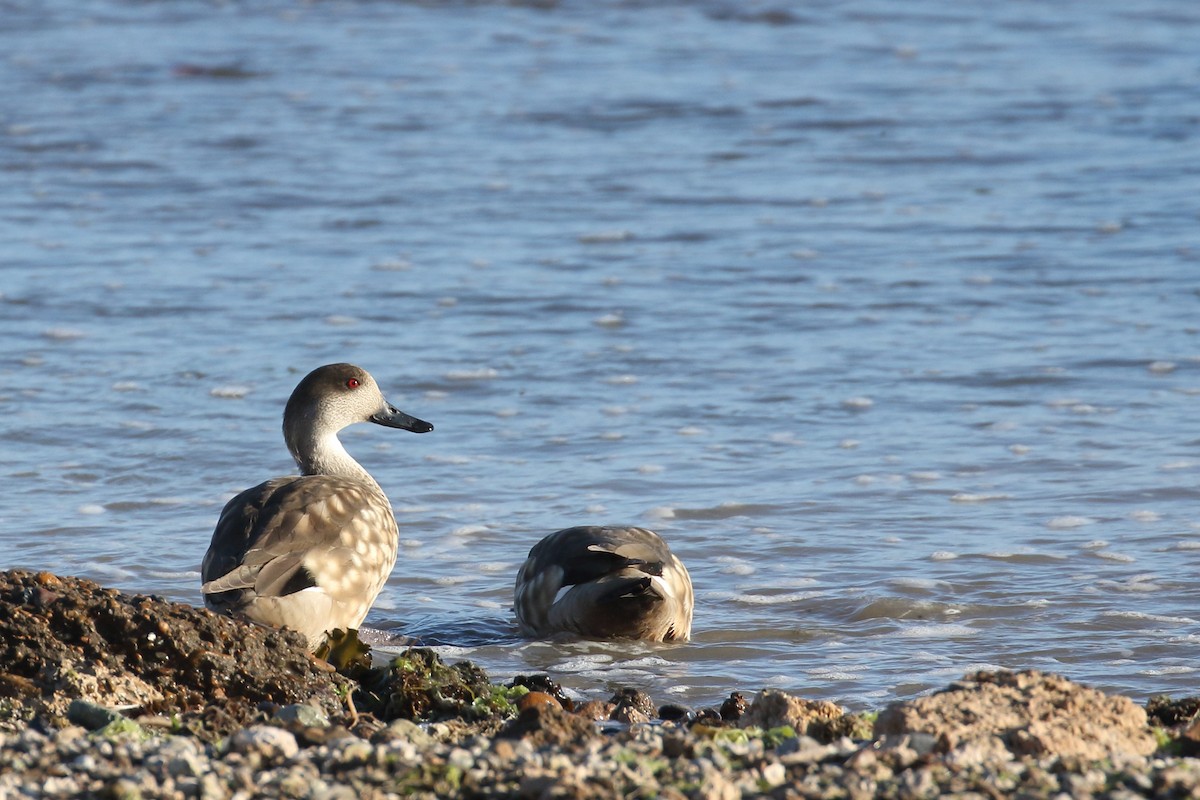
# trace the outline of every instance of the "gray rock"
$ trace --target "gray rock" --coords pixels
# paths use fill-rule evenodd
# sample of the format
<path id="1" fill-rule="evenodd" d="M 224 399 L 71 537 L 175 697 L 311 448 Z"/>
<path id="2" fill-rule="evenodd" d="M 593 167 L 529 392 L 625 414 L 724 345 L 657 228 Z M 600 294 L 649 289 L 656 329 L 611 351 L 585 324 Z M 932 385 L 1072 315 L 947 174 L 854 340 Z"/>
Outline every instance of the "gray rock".
<path id="1" fill-rule="evenodd" d="M 91 730 L 96 730 L 104 727 L 123 718 L 121 714 L 109 708 L 80 699 L 73 699 L 70 704 L 67 711 L 67 717 L 70 722 Z"/>
<path id="2" fill-rule="evenodd" d="M 229 749 L 233 752 L 248 754 L 257 754 L 267 758 L 291 758 L 299 752 L 299 746 L 294 735 L 290 732 L 274 726 L 257 725 L 236 732 L 229 740 Z"/>
<path id="3" fill-rule="evenodd" d="M 275 720 L 285 723 L 293 723 L 309 727 L 327 727 L 331 724 L 328 716 L 321 709 L 306 703 L 299 703 L 285 706 L 279 709 L 274 716 Z"/>

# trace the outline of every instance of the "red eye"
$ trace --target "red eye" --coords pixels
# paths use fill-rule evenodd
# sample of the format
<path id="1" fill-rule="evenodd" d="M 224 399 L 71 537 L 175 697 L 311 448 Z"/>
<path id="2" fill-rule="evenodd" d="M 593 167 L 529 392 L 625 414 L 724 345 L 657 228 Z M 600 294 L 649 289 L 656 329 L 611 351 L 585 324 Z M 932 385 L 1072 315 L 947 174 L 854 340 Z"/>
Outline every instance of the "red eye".
<path id="1" fill-rule="evenodd" d="M 346 383 L 346 386 L 350 389 L 355 389 L 359 387 L 360 383 L 359 379 L 355 378 L 349 378 Z"/>

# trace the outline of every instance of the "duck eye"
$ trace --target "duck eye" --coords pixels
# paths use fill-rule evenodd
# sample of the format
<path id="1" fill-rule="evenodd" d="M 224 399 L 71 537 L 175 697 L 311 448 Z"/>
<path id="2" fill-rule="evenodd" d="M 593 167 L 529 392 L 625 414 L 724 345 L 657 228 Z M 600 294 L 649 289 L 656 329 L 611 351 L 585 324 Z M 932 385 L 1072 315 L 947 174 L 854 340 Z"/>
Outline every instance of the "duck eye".
<path id="1" fill-rule="evenodd" d="M 351 377 L 346 382 L 347 388 L 352 389 L 356 389 L 361 385 L 359 379 Z"/>

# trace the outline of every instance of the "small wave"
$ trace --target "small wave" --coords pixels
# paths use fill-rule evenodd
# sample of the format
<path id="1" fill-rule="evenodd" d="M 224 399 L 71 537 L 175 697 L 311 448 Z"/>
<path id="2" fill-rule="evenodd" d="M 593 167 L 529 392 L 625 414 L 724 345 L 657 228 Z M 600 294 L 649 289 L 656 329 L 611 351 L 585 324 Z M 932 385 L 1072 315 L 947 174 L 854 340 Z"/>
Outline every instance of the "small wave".
<path id="1" fill-rule="evenodd" d="M 67 328 L 50 328 L 42 332 L 42 337 L 54 341 L 68 341 L 80 339 L 86 336 L 84 332 L 77 329 Z"/>
<path id="2" fill-rule="evenodd" d="M 1093 524 L 1097 521 L 1088 517 L 1072 515 L 1066 515 L 1053 518 L 1046 523 L 1047 527 L 1054 530 L 1064 530 L 1078 528 Z"/>
<path id="3" fill-rule="evenodd" d="M 951 496 L 950 501 L 958 503 L 981 503 L 994 501 L 1011 499 L 1011 495 L 1003 493 L 957 493 Z"/>
<path id="4" fill-rule="evenodd" d="M 1101 613 L 1100 617 L 1111 619 L 1152 622 L 1175 624 L 1185 624 L 1192 625 L 1197 624 L 1197 620 L 1192 618 L 1153 614 L 1139 611 L 1108 611 Z"/>
<path id="5" fill-rule="evenodd" d="M 1139 674 L 1151 676 L 1190 674 L 1197 671 L 1196 667 L 1181 665 L 1175 665 L 1158 668 L 1150 668 L 1139 671 Z"/>
<path id="6" fill-rule="evenodd" d="M 1135 557 L 1127 554 L 1104 551 L 1099 551 L 1094 553 L 1097 558 L 1123 563 L 1132 563 L 1136 561 Z"/>
<path id="7" fill-rule="evenodd" d="M 593 670 L 599 666 L 611 663 L 615 660 L 613 656 L 606 654 L 594 654 L 575 657 L 554 665 L 552 671 L 576 673 Z"/>
<path id="8" fill-rule="evenodd" d="M 250 387 L 239 385 L 227 385 L 212 388 L 209 393 L 211 397 L 226 399 L 240 399 L 245 397 L 250 391 Z"/>
<path id="9" fill-rule="evenodd" d="M 675 518 L 691 520 L 718 520 L 744 516 L 754 516 L 774 512 L 777 507 L 765 504 L 751 504 L 728 501 L 715 506 L 696 508 L 673 508 L 670 516 Z"/>
<path id="10" fill-rule="evenodd" d="M 758 606 L 763 605 L 776 605 L 800 602 L 822 596 L 826 593 L 819 591 L 812 591 L 808 592 L 795 592 L 775 594 L 743 593 L 728 593 L 724 592 L 718 593 L 716 596 L 741 604 Z"/>
<path id="11" fill-rule="evenodd" d="M 900 631 L 899 635 L 905 638 L 923 638 L 934 639 L 975 636 L 979 634 L 978 630 L 965 625 L 949 623 L 945 624 L 930 624 L 907 627 Z"/>

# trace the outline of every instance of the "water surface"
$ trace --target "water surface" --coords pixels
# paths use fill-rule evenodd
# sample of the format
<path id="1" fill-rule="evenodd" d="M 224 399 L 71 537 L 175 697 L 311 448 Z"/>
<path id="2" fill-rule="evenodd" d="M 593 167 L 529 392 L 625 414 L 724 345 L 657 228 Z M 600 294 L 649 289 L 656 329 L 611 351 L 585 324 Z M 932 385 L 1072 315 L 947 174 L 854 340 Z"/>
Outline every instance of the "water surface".
<path id="1" fill-rule="evenodd" d="M 278 429 L 284 401 L 301 375 L 323 362 L 353 361 L 371 369 L 396 405 L 437 425 L 427 437 L 359 425 L 344 440 L 389 492 L 401 526 L 401 559 L 368 623 L 437 643 L 448 656 L 474 658 L 498 678 L 543 669 L 584 690 L 630 683 L 693 705 L 769 685 L 863 709 L 937 687 L 975 667 L 1041 668 L 1131 696 L 1193 692 L 1200 644 L 1199 514 L 1200 150 L 1200 13 L 1176 2 L 1005 5 L 974 9 L 947 2 L 434 4 L 91 2 L 7 5 L 0 37 L 0 433 L 0 567 L 44 568 L 198 603 L 198 566 L 222 503 L 242 488 L 292 469 Z M 589 522 L 634 523 L 660 530 L 689 566 L 698 592 L 694 642 L 685 646 L 526 642 L 515 633 L 510 584 L 529 546 L 554 529 Z"/>

